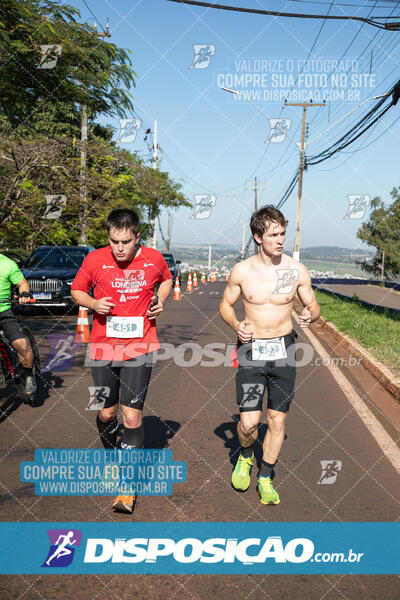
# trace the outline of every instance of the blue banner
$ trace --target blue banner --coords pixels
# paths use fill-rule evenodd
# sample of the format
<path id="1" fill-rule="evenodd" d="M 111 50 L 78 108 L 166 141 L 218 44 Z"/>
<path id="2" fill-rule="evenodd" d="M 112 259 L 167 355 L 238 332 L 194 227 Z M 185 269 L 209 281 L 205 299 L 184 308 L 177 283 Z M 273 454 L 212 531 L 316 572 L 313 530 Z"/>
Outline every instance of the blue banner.
<path id="1" fill-rule="evenodd" d="M 35 484 L 35 495 L 60 496 L 111 495 L 172 495 L 172 483 L 186 481 L 186 464 L 182 461 L 173 461 L 171 449 L 132 449 L 114 450 L 92 449 L 36 449 L 34 462 L 20 462 L 20 477 L 21 481 Z"/>
<path id="2" fill-rule="evenodd" d="M 116 523 L 105 522 L 49 523 L 0 523 L 1 574 L 12 574 L 232 574 L 399 574 L 398 552 L 400 523 L 287 523 L 245 522 L 150 523 L 138 522 Z"/>

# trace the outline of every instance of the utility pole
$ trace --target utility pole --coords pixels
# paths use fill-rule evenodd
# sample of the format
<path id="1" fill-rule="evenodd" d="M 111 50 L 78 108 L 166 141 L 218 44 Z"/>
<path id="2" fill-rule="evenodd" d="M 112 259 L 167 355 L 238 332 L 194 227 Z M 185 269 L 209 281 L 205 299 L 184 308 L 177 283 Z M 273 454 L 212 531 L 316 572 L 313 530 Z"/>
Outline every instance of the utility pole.
<path id="1" fill-rule="evenodd" d="M 167 237 L 165 241 L 165 251 L 168 253 L 170 250 L 171 229 L 171 215 L 168 211 L 168 224 Z"/>
<path id="2" fill-rule="evenodd" d="M 208 272 L 210 272 L 211 268 L 211 255 L 212 247 L 213 247 L 217 244 L 208 244 Z"/>
<path id="3" fill-rule="evenodd" d="M 87 194 L 87 179 L 86 175 L 87 171 L 87 151 L 88 129 L 88 109 L 86 104 L 82 104 L 81 132 L 81 140 L 80 163 L 80 230 L 79 245 L 83 246 L 87 245 L 87 231 L 88 227 L 87 218 L 88 209 Z"/>
<path id="4" fill-rule="evenodd" d="M 153 169 L 157 169 L 158 154 L 157 152 L 158 148 L 157 141 L 157 122 L 155 119 L 154 123 L 153 144 Z M 157 245 L 157 225 L 156 216 L 155 214 L 152 224 L 153 229 L 153 233 L 151 247 L 156 249 Z"/>
<path id="5" fill-rule="evenodd" d="M 246 232 L 247 222 L 243 221 L 242 223 L 243 227 L 242 236 L 242 242 L 241 255 L 242 261 L 244 258 L 245 248 L 246 236 Z"/>
<path id="6" fill-rule="evenodd" d="M 299 177 L 298 184 L 297 208 L 296 215 L 296 224 L 293 257 L 295 260 L 299 261 L 300 251 L 300 229 L 301 215 L 302 193 L 303 181 L 304 159 L 305 136 L 306 124 L 306 117 L 307 107 L 315 107 L 326 106 L 325 102 L 318 104 L 313 102 L 307 103 L 308 102 L 298 103 L 289 103 L 285 102 L 285 106 L 299 106 L 303 107 L 301 140 L 299 145 L 300 151 Z"/>
<path id="7" fill-rule="evenodd" d="M 87 184 L 87 153 L 88 131 L 88 108 L 87 104 L 82 104 L 81 131 L 81 140 L 80 163 L 80 215 L 79 213 L 80 226 L 79 245 L 83 246 L 87 245 L 88 239 L 88 215 Z M 108 21 L 104 32 L 97 32 L 97 24 L 94 25 L 95 31 L 95 35 L 98 37 L 111 37 L 109 30 L 109 24 Z"/>
<path id="8" fill-rule="evenodd" d="M 381 270 L 381 281 L 384 281 L 384 273 L 385 255 L 385 251 L 386 250 L 382 249 Z"/>
<path id="9" fill-rule="evenodd" d="M 260 186 L 257 180 L 257 178 L 255 175 L 254 180 L 254 211 L 255 213 L 258 209 L 258 190 L 261 189 L 259 190 L 265 189 L 266 185 L 263 185 L 267 182 L 260 182 Z M 254 255 L 258 254 L 259 250 L 259 248 L 258 244 L 254 241 Z M 248 184 L 252 184 L 252 182 L 247 182 Z"/>

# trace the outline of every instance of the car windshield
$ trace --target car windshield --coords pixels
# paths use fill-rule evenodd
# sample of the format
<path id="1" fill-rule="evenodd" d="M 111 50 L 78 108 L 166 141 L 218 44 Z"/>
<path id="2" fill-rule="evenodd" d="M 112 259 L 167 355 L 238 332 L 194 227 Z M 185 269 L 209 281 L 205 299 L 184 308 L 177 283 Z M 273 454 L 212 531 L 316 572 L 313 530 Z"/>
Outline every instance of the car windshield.
<path id="1" fill-rule="evenodd" d="M 78 249 L 56 248 L 43 248 L 35 251 L 29 258 L 25 264 L 24 268 L 74 268 L 78 269 L 86 255 L 86 251 Z"/>
<path id="2" fill-rule="evenodd" d="M 168 266 L 174 266 L 175 262 L 172 254 L 163 254 L 163 256 Z"/>

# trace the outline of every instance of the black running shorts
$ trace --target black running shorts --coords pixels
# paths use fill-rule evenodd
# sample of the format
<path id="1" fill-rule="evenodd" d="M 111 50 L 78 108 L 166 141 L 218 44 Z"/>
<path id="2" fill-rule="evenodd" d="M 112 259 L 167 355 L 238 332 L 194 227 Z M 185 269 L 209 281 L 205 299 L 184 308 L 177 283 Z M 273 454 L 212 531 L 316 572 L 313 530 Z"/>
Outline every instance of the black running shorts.
<path id="1" fill-rule="evenodd" d="M 11 309 L 8 309 L 0 313 L 0 323 L 4 331 L 6 336 L 10 343 L 11 343 L 18 339 L 25 338 L 25 336 L 17 319 Z"/>
<path id="2" fill-rule="evenodd" d="M 103 408 L 108 408 L 115 405 L 120 401 L 122 405 L 130 407 L 135 409 L 142 410 L 144 405 L 152 369 L 152 352 L 140 357 L 125 361 L 121 361 L 119 366 L 111 366 L 111 360 L 109 365 L 104 365 L 104 361 L 99 361 L 99 366 L 92 366 L 92 371 L 94 386 L 102 388 L 101 395 L 105 400 Z"/>
<path id="3" fill-rule="evenodd" d="M 236 377 L 236 386 L 237 402 L 240 412 L 261 411 L 265 389 L 268 391 L 268 408 L 287 413 L 293 398 L 296 373 L 295 360 L 295 339 L 298 335 L 294 332 L 283 336 L 286 350 L 287 358 L 268 361 L 252 360 L 252 342 L 242 344 L 240 341 L 237 351 L 239 365 Z"/>

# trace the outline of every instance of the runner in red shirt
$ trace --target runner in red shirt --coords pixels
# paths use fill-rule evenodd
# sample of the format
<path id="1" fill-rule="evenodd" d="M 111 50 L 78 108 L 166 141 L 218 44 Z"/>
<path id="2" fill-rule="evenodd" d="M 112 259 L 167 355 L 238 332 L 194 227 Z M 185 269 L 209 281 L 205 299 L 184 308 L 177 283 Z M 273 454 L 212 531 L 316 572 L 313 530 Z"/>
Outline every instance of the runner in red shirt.
<path id="1" fill-rule="evenodd" d="M 94 251 L 87 255 L 71 286 L 72 299 L 79 305 L 93 309 L 94 313 L 90 342 L 90 357 L 93 361 L 92 373 L 95 389 L 103 392 L 104 406 L 97 414 L 97 425 L 101 440 L 106 449 L 116 448 L 118 423 L 117 414 L 120 401 L 124 428 L 120 447 L 124 449 L 143 448 L 144 434 L 142 419 L 142 412 L 152 369 L 152 353 L 160 348 L 157 336 L 155 319 L 162 311 L 172 287 L 171 274 L 161 253 L 156 250 L 139 245 L 139 218 L 134 211 L 127 209 L 115 209 L 108 215 L 107 226 L 110 245 Z M 132 513 L 135 496 L 119 496 L 113 504 L 114 509 Z M 92 287 L 94 292 L 94 299 L 88 293 Z M 160 284 L 156 295 L 155 284 Z"/>

